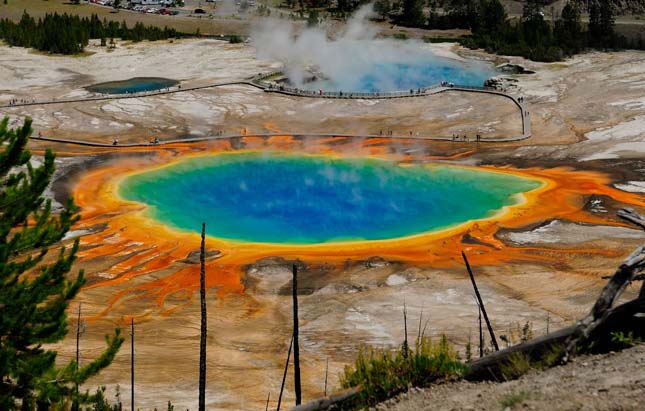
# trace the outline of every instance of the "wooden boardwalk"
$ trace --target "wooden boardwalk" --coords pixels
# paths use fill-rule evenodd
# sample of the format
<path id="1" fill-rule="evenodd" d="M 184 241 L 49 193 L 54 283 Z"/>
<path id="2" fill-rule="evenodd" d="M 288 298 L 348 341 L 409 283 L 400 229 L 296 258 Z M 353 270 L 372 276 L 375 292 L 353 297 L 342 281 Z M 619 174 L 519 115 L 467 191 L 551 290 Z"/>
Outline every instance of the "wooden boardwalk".
<path id="1" fill-rule="evenodd" d="M 400 139 L 431 140 L 442 141 L 493 143 L 518 141 L 531 138 L 530 116 L 523 102 L 509 94 L 495 89 L 444 84 L 421 88 L 416 90 L 387 92 L 318 92 L 281 86 L 266 82 L 265 79 L 281 74 L 277 72 L 265 74 L 261 74 L 251 79 L 216 83 L 202 86 L 188 87 L 176 86 L 169 88 L 155 91 L 126 94 L 90 96 L 85 98 L 55 99 L 43 101 L 36 101 L 13 104 L 0 104 L 0 108 L 10 108 L 59 104 L 66 104 L 152 97 L 234 85 L 242 85 L 258 88 L 266 92 L 306 98 L 343 99 L 363 100 L 368 99 L 420 98 L 448 92 L 473 93 L 481 93 L 500 96 L 510 99 L 518 108 L 522 122 L 522 133 L 515 136 L 496 138 L 467 139 L 439 136 L 397 135 L 384 136 L 380 135 L 363 135 L 331 133 L 273 133 L 220 135 L 161 141 L 157 143 L 150 143 L 114 144 L 40 136 L 31 139 L 95 147 L 146 147 L 182 143 L 200 142 L 213 140 L 237 138 L 249 136 L 268 137 L 283 135 L 288 135 L 318 137 L 351 137 L 371 138 L 386 137 Z"/>

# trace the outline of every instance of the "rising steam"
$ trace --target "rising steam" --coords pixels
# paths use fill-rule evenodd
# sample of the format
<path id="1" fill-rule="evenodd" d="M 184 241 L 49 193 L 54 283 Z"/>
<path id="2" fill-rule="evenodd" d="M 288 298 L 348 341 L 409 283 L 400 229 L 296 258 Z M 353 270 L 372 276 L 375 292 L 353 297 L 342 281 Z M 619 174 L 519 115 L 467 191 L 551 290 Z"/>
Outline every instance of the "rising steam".
<path id="1" fill-rule="evenodd" d="M 428 45 L 416 40 L 408 40 L 404 41 L 377 37 L 378 32 L 374 25 L 369 23 L 368 18 L 373 12 L 372 3 L 360 8 L 348 21 L 343 31 L 335 34 L 333 38 L 321 28 L 307 28 L 297 33 L 293 25 L 282 20 L 270 19 L 264 20 L 252 36 L 252 41 L 260 58 L 280 61 L 293 86 L 314 89 L 319 87 L 329 90 L 362 91 L 397 90 L 427 86 L 444 80 L 462 84 L 480 85 L 491 74 L 487 68 L 476 64 L 465 72 L 463 67 L 464 63 L 436 56 L 430 52 Z M 325 79 L 309 83 L 312 73 L 322 74 Z"/>

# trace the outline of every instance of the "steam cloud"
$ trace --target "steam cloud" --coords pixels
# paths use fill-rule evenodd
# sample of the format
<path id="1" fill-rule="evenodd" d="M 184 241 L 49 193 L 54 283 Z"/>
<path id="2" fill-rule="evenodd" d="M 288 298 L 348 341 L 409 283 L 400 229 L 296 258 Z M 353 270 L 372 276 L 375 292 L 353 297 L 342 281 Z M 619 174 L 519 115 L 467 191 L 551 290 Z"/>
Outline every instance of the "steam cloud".
<path id="1" fill-rule="evenodd" d="M 479 64 L 458 62 L 431 54 L 427 45 L 419 41 L 411 40 L 404 41 L 377 37 L 378 31 L 366 20 L 373 12 L 371 3 L 359 9 L 349 20 L 344 30 L 331 39 L 322 28 L 307 28 L 297 34 L 292 24 L 287 23 L 283 20 L 269 19 L 264 20 L 252 36 L 252 42 L 258 52 L 258 57 L 282 62 L 286 74 L 294 86 L 304 88 L 349 91 L 369 90 L 373 91 L 398 90 L 428 86 L 444 80 L 459 84 L 480 85 L 491 75 L 489 68 Z M 310 83 L 305 82 L 312 71 L 322 73 L 326 79 Z M 464 65 L 471 66 L 464 70 Z"/>

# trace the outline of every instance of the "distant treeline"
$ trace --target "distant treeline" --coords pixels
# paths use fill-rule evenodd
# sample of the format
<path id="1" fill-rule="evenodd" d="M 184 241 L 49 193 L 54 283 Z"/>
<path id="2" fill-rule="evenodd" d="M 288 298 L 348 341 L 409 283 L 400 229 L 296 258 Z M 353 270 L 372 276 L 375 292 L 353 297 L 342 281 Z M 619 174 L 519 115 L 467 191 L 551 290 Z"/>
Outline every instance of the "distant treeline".
<path id="1" fill-rule="evenodd" d="M 513 20 L 508 17 L 504 8 L 499 0 L 443 0 L 443 13 L 438 14 L 432 6 L 428 17 L 423 11 L 424 0 L 402 0 L 402 12 L 392 18 L 401 25 L 431 29 L 451 29 L 455 28 L 470 29 L 472 34 L 461 42 L 465 45 L 474 48 L 484 48 L 489 52 L 508 55 L 517 55 L 538 61 L 556 61 L 589 48 L 604 49 L 621 49 L 626 48 L 643 49 L 644 45 L 641 37 L 629 40 L 614 31 L 614 19 L 616 8 L 612 0 L 591 0 L 586 4 L 572 0 L 565 5 L 559 17 L 555 18 L 554 11 L 548 11 L 544 0 L 528 0 L 524 2 L 522 18 Z M 589 16 L 588 24 L 581 22 L 581 15 L 583 4 Z M 377 4 L 390 0 L 377 0 Z"/>
<path id="2" fill-rule="evenodd" d="M 125 22 L 119 23 L 114 21 L 100 20 L 97 15 L 93 15 L 89 18 L 66 14 L 47 14 L 44 18 L 36 20 L 25 12 L 18 23 L 5 19 L 0 20 L 0 38 L 12 46 L 32 48 L 50 53 L 67 54 L 75 54 L 83 52 L 90 39 L 101 39 L 104 45 L 107 38 L 119 38 L 136 42 L 146 40 L 162 40 L 170 38 L 184 37 L 188 35 L 167 27 L 161 28 L 153 26 L 146 26 L 139 22 L 130 29 Z"/>

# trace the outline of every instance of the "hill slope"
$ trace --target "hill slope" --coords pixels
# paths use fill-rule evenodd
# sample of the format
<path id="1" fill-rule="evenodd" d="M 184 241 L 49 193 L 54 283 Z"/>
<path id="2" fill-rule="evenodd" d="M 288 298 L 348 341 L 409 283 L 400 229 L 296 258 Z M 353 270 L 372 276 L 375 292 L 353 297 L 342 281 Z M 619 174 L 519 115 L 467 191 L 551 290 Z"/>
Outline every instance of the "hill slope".
<path id="1" fill-rule="evenodd" d="M 416 389 L 379 405 L 376 410 L 402 411 L 441 410 L 451 411 L 484 410 L 498 411 L 503 410 L 538 410 L 542 411 L 567 410 L 588 410 L 593 411 L 626 410 L 641 411 L 645 410 L 645 402 L 643 398 L 645 391 L 645 343 L 623 351 L 602 355 L 578 357 L 571 363 L 541 372 L 533 371 L 516 380 L 502 383 L 477 383 L 461 382 L 434 386 L 422 390 Z"/>

